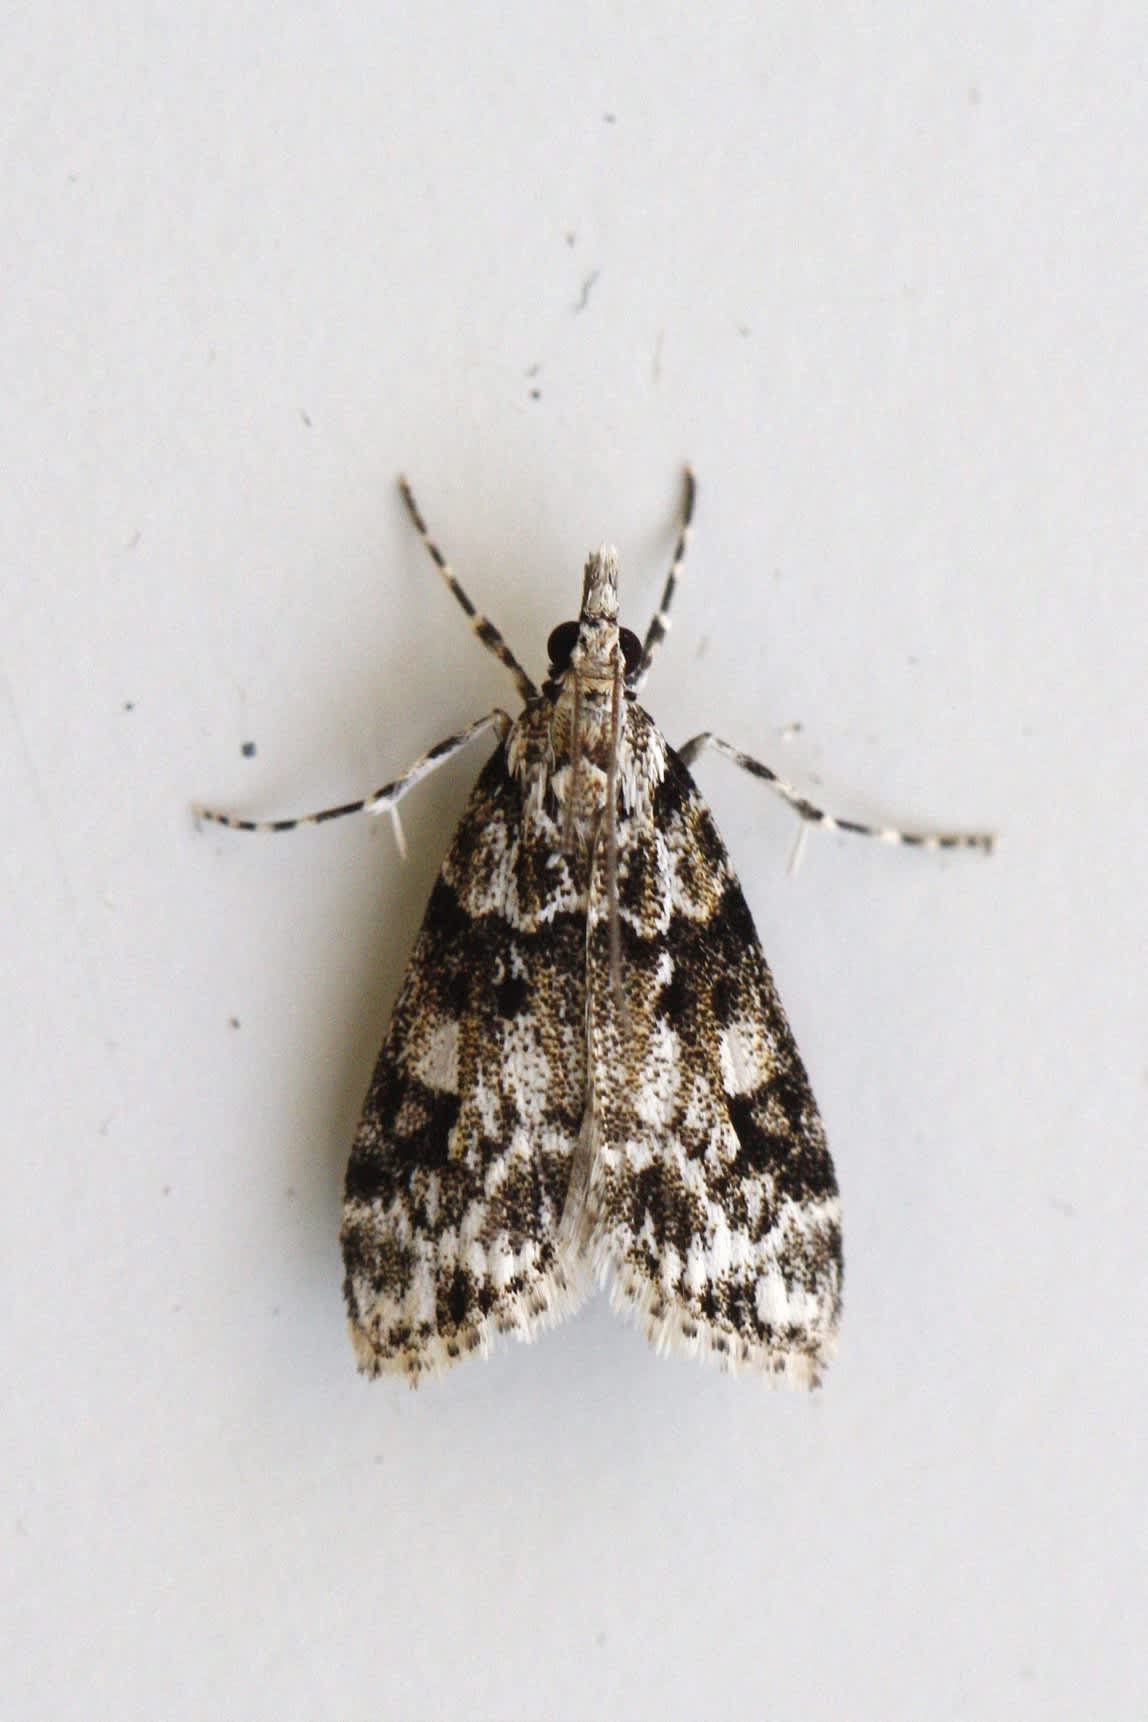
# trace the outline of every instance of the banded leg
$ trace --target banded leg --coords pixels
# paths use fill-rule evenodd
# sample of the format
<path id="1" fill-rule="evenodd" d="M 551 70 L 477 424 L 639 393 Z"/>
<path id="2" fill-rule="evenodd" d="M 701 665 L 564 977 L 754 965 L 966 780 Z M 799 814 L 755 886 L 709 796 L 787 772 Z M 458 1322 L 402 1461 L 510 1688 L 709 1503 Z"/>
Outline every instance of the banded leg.
<path id="1" fill-rule="evenodd" d="M 810 802 L 768 766 L 750 757 L 707 731 L 689 740 L 679 752 L 680 759 L 688 768 L 706 746 L 710 747 L 753 775 L 765 781 L 806 821 L 829 830 L 838 830 L 872 837 L 891 845 L 919 847 L 933 850 L 971 848 L 991 853 L 996 842 L 995 834 L 910 832 L 890 827 L 877 826 L 832 815 Z"/>
<path id="2" fill-rule="evenodd" d="M 665 637 L 671 624 L 670 612 L 677 584 L 683 568 L 690 537 L 696 492 L 696 481 L 692 469 L 687 466 L 684 475 L 684 494 L 680 532 L 671 567 L 658 609 L 650 623 L 644 640 L 642 658 L 628 685 L 631 691 L 638 692 L 646 680 L 656 648 Z"/>
<path id="3" fill-rule="evenodd" d="M 289 831 L 302 826 L 315 825 L 359 812 L 374 815 L 395 811 L 398 803 L 409 790 L 469 742 L 493 728 L 501 740 L 505 740 L 512 721 L 505 712 L 497 709 L 464 730 L 442 741 L 422 756 L 401 776 L 383 786 L 365 798 L 310 814 L 277 820 L 249 820 L 199 807 L 192 809 L 197 820 L 206 820 L 235 830 L 269 832 Z M 402 848 L 401 827 L 396 834 Z"/>
<path id="4" fill-rule="evenodd" d="M 525 702 L 537 697 L 538 690 L 507 644 L 497 627 L 478 611 L 455 576 L 438 545 L 431 537 L 408 482 L 403 475 L 398 480 L 400 490 L 413 523 L 424 545 L 448 588 L 459 603 L 470 620 L 472 629 L 482 644 L 487 647 L 512 674 L 521 698 Z"/>

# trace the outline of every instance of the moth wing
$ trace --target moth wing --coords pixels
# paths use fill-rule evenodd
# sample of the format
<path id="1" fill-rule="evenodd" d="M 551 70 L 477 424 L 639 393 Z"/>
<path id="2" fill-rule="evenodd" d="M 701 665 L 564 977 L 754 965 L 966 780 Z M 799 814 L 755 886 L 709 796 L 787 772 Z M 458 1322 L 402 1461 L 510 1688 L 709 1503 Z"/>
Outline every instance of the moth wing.
<path id="1" fill-rule="evenodd" d="M 492 756 L 476 786 L 437 880 L 372 1080 L 348 1165 L 341 1237 L 351 1334 L 361 1370 L 405 1372 L 413 1381 L 473 1351 L 485 1352 L 500 1331 L 526 1338 L 575 1307 L 583 1294 L 559 1247 L 558 1230 L 585 1103 L 585 879 L 579 884 L 555 846 L 524 825 L 521 788 L 509 771 L 505 745 Z"/>
<path id="2" fill-rule="evenodd" d="M 709 812 L 683 764 L 670 752 L 652 820 L 621 820 L 617 860 L 621 948 L 621 1002 L 611 974 L 606 855 L 597 855 L 589 905 L 589 1041 L 593 1148 L 581 1219 L 582 1239 L 595 1266 L 612 1280 L 615 1304 L 635 1317 L 652 1343 L 812 1387 L 834 1351 L 841 1300 L 842 1267 L 839 1199 L 822 1124 L 745 901 Z"/>

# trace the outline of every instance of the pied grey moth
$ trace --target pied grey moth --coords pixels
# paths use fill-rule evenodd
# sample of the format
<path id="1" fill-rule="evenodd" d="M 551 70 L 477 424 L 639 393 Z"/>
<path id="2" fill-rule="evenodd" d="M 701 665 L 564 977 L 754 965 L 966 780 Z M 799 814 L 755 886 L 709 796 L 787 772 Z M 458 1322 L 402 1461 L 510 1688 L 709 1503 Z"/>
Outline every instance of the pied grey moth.
<path id="1" fill-rule="evenodd" d="M 910 833 L 829 816 L 764 765 L 705 732 L 674 751 L 637 698 L 669 619 L 689 537 L 696 485 L 687 470 L 681 531 L 661 603 L 642 640 L 618 623 L 618 554 L 603 547 L 586 561 L 579 616 L 550 633 L 547 678 L 537 687 L 494 625 L 476 611 L 428 531 L 406 481 L 401 494 L 430 556 L 479 637 L 513 676 L 524 707 L 514 719 L 499 709 L 435 746 L 402 775 L 364 799 L 300 818 L 258 821 L 198 809 L 199 816 L 239 830 L 288 830 L 353 813 L 393 814 L 406 791 L 466 743 L 490 732 L 496 738 L 436 881 L 367 1095 L 347 1169 L 341 1237 L 351 1338 L 362 1371 L 405 1375 L 412 1385 L 510 1334 L 525 1340 L 571 1313 L 601 1282 L 654 1345 L 800 1387 L 814 1387 L 835 1350 L 842 1302 L 841 1204 L 822 1123 L 738 880 L 689 768 L 708 746 L 768 783 L 809 823 L 927 849 L 992 848 L 988 835 Z"/>

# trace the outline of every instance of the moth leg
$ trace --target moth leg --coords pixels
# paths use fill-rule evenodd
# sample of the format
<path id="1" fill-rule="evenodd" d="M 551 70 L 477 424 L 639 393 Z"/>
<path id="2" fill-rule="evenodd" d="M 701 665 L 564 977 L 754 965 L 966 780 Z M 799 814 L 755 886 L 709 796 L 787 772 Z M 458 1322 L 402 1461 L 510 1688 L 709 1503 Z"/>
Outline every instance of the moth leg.
<path id="1" fill-rule="evenodd" d="M 414 786 L 465 745 L 492 728 L 503 741 L 512 722 L 504 711 L 497 709 L 463 730 L 442 741 L 423 755 L 403 774 L 364 798 L 313 813 L 277 820 L 250 820 L 196 806 L 193 810 L 196 820 L 205 820 L 238 830 L 268 832 L 287 831 L 303 826 L 314 825 L 359 812 L 370 814 L 395 813 L 399 800 Z M 396 834 L 401 851 L 404 847 L 399 826 Z"/>
<path id="2" fill-rule="evenodd" d="M 679 752 L 681 761 L 689 768 L 704 748 L 710 747 L 743 769 L 766 782 L 806 821 L 829 830 L 839 830 L 875 838 L 890 845 L 919 847 L 932 850 L 970 848 L 992 853 L 996 840 L 995 834 L 935 832 L 914 832 L 870 824 L 833 815 L 814 805 L 768 766 L 750 757 L 707 731 L 689 740 Z"/>
<path id="3" fill-rule="evenodd" d="M 416 530 L 445 583 L 468 617 L 473 631 L 482 644 L 487 647 L 512 674 L 523 702 L 538 697 L 538 690 L 507 644 L 498 628 L 478 611 L 455 576 L 438 545 L 432 538 L 406 478 L 400 475 L 398 482 L 401 494 Z"/>
<path id="4" fill-rule="evenodd" d="M 665 637 L 670 627 L 670 612 L 678 581 L 682 572 L 689 543 L 696 492 L 696 481 L 692 469 L 687 466 L 684 475 L 684 495 L 680 531 L 671 567 L 658 609 L 650 623 L 644 640 L 642 658 L 628 685 L 633 692 L 639 691 L 646 680 L 656 648 Z"/>

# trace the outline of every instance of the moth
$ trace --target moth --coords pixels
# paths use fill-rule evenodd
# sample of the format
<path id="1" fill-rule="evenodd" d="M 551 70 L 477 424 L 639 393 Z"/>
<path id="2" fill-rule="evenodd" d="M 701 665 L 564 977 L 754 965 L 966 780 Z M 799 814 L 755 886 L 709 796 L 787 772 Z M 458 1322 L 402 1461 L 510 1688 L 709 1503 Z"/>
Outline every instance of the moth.
<path id="1" fill-rule="evenodd" d="M 637 698 L 668 624 L 691 530 L 696 481 L 687 469 L 680 534 L 660 605 L 642 640 L 618 622 L 618 553 L 602 547 L 585 564 L 579 615 L 549 634 L 547 678 L 537 687 L 494 625 L 477 612 L 430 535 L 406 480 L 399 487 L 420 538 L 477 635 L 513 676 L 524 707 L 514 719 L 500 708 L 442 742 L 370 797 L 303 817 L 260 822 L 199 809 L 200 816 L 240 830 L 286 830 L 358 812 L 394 814 L 403 795 L 461 747 L 487 733 L 496 738 L 437 879 L 374 1073 L 348 1164 L 341 1237 L 351 1338 L 362 1371 L 405 1375 L 413 1385 L 508 1334 L 526 1340 L 571 1313 L 600 1282 L 654 1345 L 800 1387 L 814 1387 L 835 1351 L 842 1303 L 841 1217 L 837 1181 L 811 1088 L 729 857 L 689 769 L 707 746 L 767 783 L 808 823 L 926 848 L 992 848 L 989 835 L 908 833 L 833 817 L 810 803 L 772 769 L 705 732 L 674 751 Z"/>

